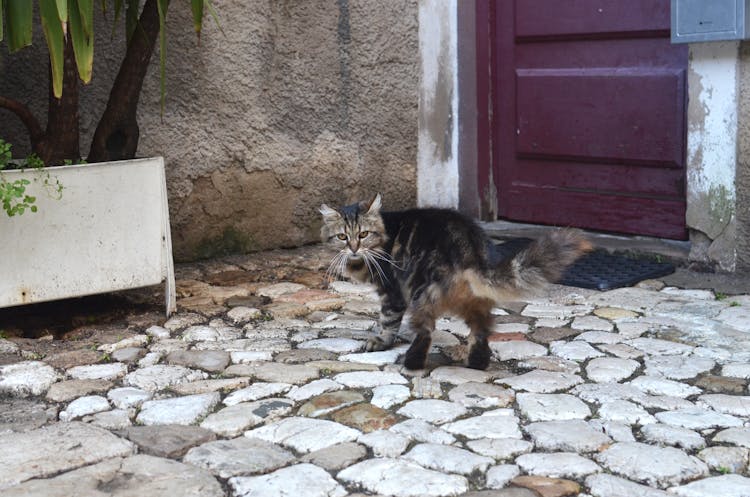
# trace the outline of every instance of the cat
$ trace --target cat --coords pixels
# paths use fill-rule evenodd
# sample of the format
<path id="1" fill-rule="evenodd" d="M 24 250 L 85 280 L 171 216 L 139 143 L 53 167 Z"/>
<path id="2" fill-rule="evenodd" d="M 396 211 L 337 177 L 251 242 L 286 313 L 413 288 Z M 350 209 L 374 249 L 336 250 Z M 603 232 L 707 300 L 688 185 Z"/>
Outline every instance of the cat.
<path id="1" fill-rule="evenodd" d="M 404 367 L 415 370 L 424 368 L 436 319 L 447 312 L 463 318 L 471 330 L 468 342 L 467 367 L 483 370 L 488 367 L 491 357 L 488 339 L 493 323 L 491 310 L 497 303 L 534 290 L 547 282 L 556 280 L 565 268 L 592 247 L 578 230 L 564 229 L 551 231 L 513 256 L 498 262 L 493 260 L 491 241 L 476 222 L 455 210 L 434 208 L 420 208 L 394 212 L 381 212 L 382 198 L 379 193 L 371 200 L 335 209 L 323 203 L 319 210 L 323 217 L 321 236 L 323 241 L 335 244 L 339 250 L 330 263 L 328 277 L 345 276 L 360 282 L 370 282 L 375 285 L 381 301 L 378 335 L 368 339 L 366 351 L 385 350 L 393 344 L 405 313 L 409 314 L 408 324 L 415 336 L 405 356 Z"/>

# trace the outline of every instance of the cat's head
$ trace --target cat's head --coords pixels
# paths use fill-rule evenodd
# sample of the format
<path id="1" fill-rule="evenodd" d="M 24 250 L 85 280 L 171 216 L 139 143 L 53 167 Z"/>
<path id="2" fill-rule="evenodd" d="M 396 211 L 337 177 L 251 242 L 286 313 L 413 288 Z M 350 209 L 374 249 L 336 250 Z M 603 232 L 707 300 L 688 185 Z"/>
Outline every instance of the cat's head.
<path id="1" fill-rule="evenodd" d="M 375 260 L 383 257 L 382 247 L 387 240 L 384 224 L 380 211 L 382 203 L 381 195 L 377 194 L 371 201 L 361 202 L 335 209 L 323 204 L 319 209 L 323 217 L 323 225 L 321 229 L 321 237 L 324 242 L 332 244 L 340 250 L 332 262 L 329 271 L 335 274 L 345 274 L 356 279 L 362 279 L 355 274 L 373 267 Z"/>

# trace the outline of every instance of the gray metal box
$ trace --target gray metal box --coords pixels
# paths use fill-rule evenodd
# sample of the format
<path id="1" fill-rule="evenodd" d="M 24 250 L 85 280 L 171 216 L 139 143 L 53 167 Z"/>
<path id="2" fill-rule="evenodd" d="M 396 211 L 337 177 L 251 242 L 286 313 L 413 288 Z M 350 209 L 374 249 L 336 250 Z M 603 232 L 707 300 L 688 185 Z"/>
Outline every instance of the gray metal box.
<path id="1" fill-rule="evenodd" d="M 748 27 L 750 10 L 749 6 L 750 0 L 671 0 L 671 43 L 698 42 L 745 39 L 749 36 Z"/>

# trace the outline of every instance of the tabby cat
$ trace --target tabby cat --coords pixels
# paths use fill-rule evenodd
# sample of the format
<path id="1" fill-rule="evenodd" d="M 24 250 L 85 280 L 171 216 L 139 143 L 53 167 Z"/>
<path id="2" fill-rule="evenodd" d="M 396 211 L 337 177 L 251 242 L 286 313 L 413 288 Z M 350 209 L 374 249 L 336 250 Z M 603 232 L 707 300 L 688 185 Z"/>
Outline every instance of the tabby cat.
<path id="1" fill-rule="evenodd" d="M 405 313 L 409 315 L 408 326 L 416 334 L 405 356 L 404 364 L 407 369 L 423 369 L 431 342 L 431 335 L 437 318 L 448 312 L 464 319 L 470 328 L 467 364 L 469 368 L 486 369 L 492 355 L 487 341 L 493 322 L 491 311 L 498 301 L 512 298 L 558 278 L 563 270 L 590 247 L 578 231 L 566 229 L 552 231 L 513 256 L 501 261 L 493 261 L 491 242 L 480 227 L 469 218 L 453 210 L 432 208 L 414 209 L 396 212 L 381 212 L 381 197 L 379 193 L 372 201 L 358 203 L 335 209 L 324 204 L 319 208 L 324 220 L 321 234 L 323 241 L 336 244 L 340 249 L 331 262 L 328 275 L 336 276 L 343 275 L 360 282 L 373 282 L 381 298 L 380 333 L 368 341 L 366 349 L 370 351 L 384 350 L 392 345 Z"/>

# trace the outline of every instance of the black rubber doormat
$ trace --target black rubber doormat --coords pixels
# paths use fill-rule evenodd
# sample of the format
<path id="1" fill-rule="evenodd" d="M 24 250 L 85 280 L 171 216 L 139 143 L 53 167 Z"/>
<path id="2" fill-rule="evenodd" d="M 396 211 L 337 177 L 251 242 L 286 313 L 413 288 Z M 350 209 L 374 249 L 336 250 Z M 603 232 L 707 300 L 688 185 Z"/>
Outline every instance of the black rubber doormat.
<path id="1" fill-rule="evenodd" d="M 607 290 L 623 287 L 631 286 L 643 280 L 662 277 L 675 272 L 674 264 L 643 258 L 633 258 L 615 254 L 611 254 L 604 250 L 595 250 L 583 256 L 568 268 L 558 283 L 564 285 L 590 289 Z M 533 240 L 526 238 L 517 238 L 495 245 L 493 259 L 497 261 L 510 257 L 529 244 Z"/>

